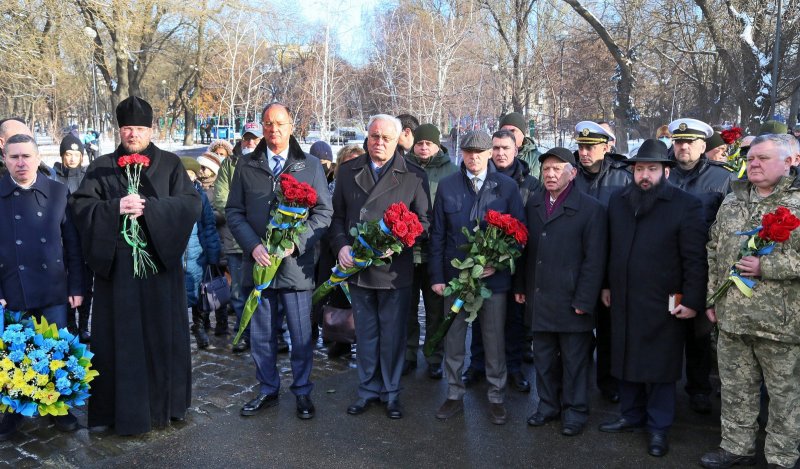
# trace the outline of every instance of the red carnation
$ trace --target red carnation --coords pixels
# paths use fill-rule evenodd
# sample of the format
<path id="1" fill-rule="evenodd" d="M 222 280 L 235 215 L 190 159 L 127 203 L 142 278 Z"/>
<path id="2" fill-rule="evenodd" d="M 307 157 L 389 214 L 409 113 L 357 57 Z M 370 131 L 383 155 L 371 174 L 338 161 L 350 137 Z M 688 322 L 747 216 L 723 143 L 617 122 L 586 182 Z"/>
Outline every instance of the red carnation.
<path id="1" fill-rule="evenodd" d="M 800 226 L 800 219 L 793 215 L 790 210 L 785 207 L 778 207 L 775 212 L 765 214 L 762 218 L 762 230 L 758 232 L 760 238 L 783 243 L 788 240 L 792 231 Z"/>
<path id="2" fill-rule="evenodd" d="M 721 132 L 720 131 L 720 135 L 724 142 L 729 145 L 733 143 L 742 138 L 743 134 L 741 128 L 737 127 L 733 127 L 729 129 Z"/>

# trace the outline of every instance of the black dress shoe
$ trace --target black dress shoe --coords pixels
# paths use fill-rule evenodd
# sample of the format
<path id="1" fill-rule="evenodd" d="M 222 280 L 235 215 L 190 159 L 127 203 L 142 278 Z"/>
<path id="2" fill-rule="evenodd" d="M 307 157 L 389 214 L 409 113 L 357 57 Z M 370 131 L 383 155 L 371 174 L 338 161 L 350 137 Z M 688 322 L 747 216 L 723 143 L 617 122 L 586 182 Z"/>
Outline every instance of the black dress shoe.
<path id="1" fill-rule="evenodd" d="M 16 434 L 17 430 L 23 419 L 23 417 L 21 414 L 11 413 L 7 413 L 2 416 L 2 421 L 0 421 L 0 441 L 6 441 L 12 438 Z"/>
<path id="2" fill-rule="evenodd" d="M 263 408 L 268 408 L 277 405 L 279 396 L 276 392 L 272 394 L 261 394 L 254 399 L 246 403 L 242 408 L 240 412 L 241 416 L 251 416 L 256 414 Z"/>
<path id="3" fill-rule="evenodd" d="M 530 384 L 521 371 L 520 372 L 510 373 L 508 376 L 508 380 L 510 383 L 511 387 L 520 392 L 524 392 L 526 393 L 530 391 Z"/>
<path id="4" fill-rule="evenodd" d="M 309 395 L 298 395 L 296 398 L 296 406 L 297 414 L 298 418 L 303 419 L 310 419 L 314 417 L 315 412 L 315 408 L 311 400 Z"/>
<path id="5" fill-rule="evenodd" d="M 581 433 L 583 429 L 583 425 L 576 423 L 564 423 L 561 430 L 561 434 L 567 436 L 576 436 Z"/>
<path id="6" fill-rule="evenodd" d="M 528 425 L 533 426 L 542 426 L 551 421 L 557 420 L 559 418 L 559 414 L 547 416 L 537 411 L 529 417 L 527 421 Z"/>
<path id="7" fill-rule="evenodd" d="M 620 399 L 619 393 L 615 391 L 609 390 L 601 390 L 601 393 L 604 398 L 608 401 L 612 403 L 619 403 Z"/>
<path id="8" fill-rule="evenodd" d="M 702 394 L 696 394 L 691 396 L 690 397 L 690 408 L 695 412 L 699 414 L 710 414 L 712 410 L 712 406 L 711 401 L 708 395 Z"/>
<path id="9" fill-rule="evenodd" d="M 640 424 L 635 424 L 622 417 L 617 420 L 612 422 L 608 422 L 600 425 L 598 429 L 602 432 L 613 433 L 617 433 L 634 432 L 642 429 L 644 425 Z"/>
<path id="10" fill-rule="evenodd" d="M 237 343 L 233 345 L 232 350 L 233 353 L 242 353 L 249 349 L 250 347 L 249 341 L 244 339 L 240 339 Z"/>
<path id="11" fill-rule="evenodd" d="M 402 410 L 400 405 L 399 400 L 395 399 L 396 400 L 389 400 L 386 404 L 386 415 L 391 419 L 402 419 Z"/>
<path id="12" fill-rule="evenodd" d="M 379 398 L 371 398 L 367 399 L 363 398 L 360 398 L 357 400 L 347 408 L 347 413 L 351 415 L 357 415 L 361 414 L 366 411 L 370 404 L 377 402 Z"/>
<path id="13" fill-rule="evenodd" d="M 402 370 L 401 375 L 404 376 L 408 375 L 411 371 L 415 370 L 417 366 L 417 362 L 415 361 L 409 360 L 405 360 L 403 366 Z"/>
<path id="14" fill-rule="evenodd" d="M 471 367 L 466 370 L 462 376 L 462 381 L 465 387 L 469 387 L 482 381 L 485 377 L 485 371 L 481 370 L 480 371 Z"/>
<path id="15" fill-rule="evenodd" d="M 59 416 L 53 416 L 51 419 L 57 429 L 62 432 L 71 432 L 76 431 L 79 427 L 78 421 L 76 417 L 70 413 L 65 414 L 67 415 Z"/>
<path id="16" fill-rule="evenodd" d="M 736 465 L 749 466 L 755 465 L 756 459 L 754 455 L 737 455 L 721 448 L 719 448 L 702 456 L 700 460 L 700 465 L 708 469 L 726 469 Z"/>
<path id="17" fill-rule="evenodd" d="M 441 364 L 430 364 L 428 368 L 428 377 L 431 379 L 442 379 L 443 375 L 442 367 Z"/>
<path id="18" fill-rule="evenodd" d="M 653 433 L 650 435 L 650 439 L 648 447 L 648 452 L 651 456 L 658 457 L 663 457 L 668 451 L 669 447 L 668 442 L 668 438 L 666 433 Z"/>

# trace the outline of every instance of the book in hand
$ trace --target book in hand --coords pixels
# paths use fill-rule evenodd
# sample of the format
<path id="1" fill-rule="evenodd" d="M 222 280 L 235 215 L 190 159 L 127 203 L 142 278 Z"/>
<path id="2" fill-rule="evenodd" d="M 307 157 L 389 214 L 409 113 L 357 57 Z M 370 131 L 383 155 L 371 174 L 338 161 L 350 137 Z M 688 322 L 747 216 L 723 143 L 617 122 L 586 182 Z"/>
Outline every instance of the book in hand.
<path id="1" fill-rule="evenodd" d="M 677 306 L 681 304 L 682 297 L 682 293 L 676 293 L 674 294 L 670 294 L 668 298 L 668 311 L 673 311 Z"/>

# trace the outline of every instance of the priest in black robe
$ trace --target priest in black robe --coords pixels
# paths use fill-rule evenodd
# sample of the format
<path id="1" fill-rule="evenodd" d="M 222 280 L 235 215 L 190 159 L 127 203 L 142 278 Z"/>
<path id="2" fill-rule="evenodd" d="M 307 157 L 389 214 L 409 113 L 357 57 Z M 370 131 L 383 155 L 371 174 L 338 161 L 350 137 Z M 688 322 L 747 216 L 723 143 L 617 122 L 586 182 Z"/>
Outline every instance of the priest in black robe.
<path id="1" fill-rule="evenodd" d="M 201 201 L 176 155 L 162 150 L 151 143 L 153 114 L 149 103 L 137 97 L 130 97 L 120 103 L 116 110 L 122 143 L 113 153 L 102 156 L 91 163 L 79 188 L 71 197 L 70 202 L 80 234 L 85 258 L 96 276 L 91 331 L 94 368 L 100 372 L 92 384 L 88 412 L 88 423 L 91 430 L 100 431 L 111 429 L 119 435 L 140 434 L 184 418 L 191 399 L 191 368 L 187 306 L 182 259 L 193 226 L 201 211 Z M 142 278 L 135 277 L 131 248 L 121 234 L 124 215 L 138 219 L 148 243 L 145 248 L 154 262 L 157 271 Z M 138 194 L 128 194 L 125 170 L 118 165 L 118 157 L 134 153 L 143 154 L 151 160 L 149 166 L 143 169 Z"/>

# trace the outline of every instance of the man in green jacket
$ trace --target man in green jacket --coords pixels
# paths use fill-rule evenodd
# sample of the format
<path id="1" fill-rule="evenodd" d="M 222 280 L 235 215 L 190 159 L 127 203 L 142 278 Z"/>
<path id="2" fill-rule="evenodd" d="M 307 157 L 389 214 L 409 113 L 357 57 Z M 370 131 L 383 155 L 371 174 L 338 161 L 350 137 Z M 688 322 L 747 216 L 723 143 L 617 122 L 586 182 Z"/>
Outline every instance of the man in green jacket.
<path id="1" fill-rule="evenodd" d="M 769 134 L 757 137 L 752 143 L 748 153 L 747 179 L 731 182 L 732 191 L 723 201 L 711 230 L 708 246 L 709 278 L 709 297 L 729 279 L 731 266 L 735 266 L 743 278 L 756 281 L 749 298 L 734 285 L 706 311 L 708 318 L 719 325 L 718 354 L 721 387 L 721 447 L 701 457 L 701 466 L 708 468 L 726 468 L 735 465 L 755 465 L 756 440 L 758 431 L 759 398 L 762 380 L 769 393 L 769 420 L 764 448 L 765 456 L 770 467 L 796 467 L 800 441 L 800 357 L 800 231 L 794 230 L 785 242 L 776 243 L 773 252 L 759 256 L 740 257 L 740 249 L 743 238 L 738 232 L 751 230 L 762 224 L 762 216 L 784 206 L 795 216 L 800 215 L 800 180 L 789 176 L 793 155 L 790 135 Z"/>
<path id="2" fill-rule="evenodd" d="M 420 328 L 418 318 L 418 308 L 421 289 L 426 315 L 426 342 L 442 322 L 444 313 L 444 298 L 434 293 L 430 288 L 431 284 L 427 267 L 427 242 L 414 245 L 414 274 L 407 326 L 407 344 L 406 355 L 402 375 L 407 374 L 416 368 L 420 334 Z M 450 161 L 446 147 L 440 145 L 440 131 L 432 124 L 422 124 L 414 130 L 414 144 L 411 151 L 406 157 L 407 161 L 422 167 L 426 172 L 430 188 L 431 206 L 440 180 L 457 171 L 457 167 Z M 428 376 L 432 379 L 442 379 L 443 344 L 440 344 L 432 356 L 428 357 Z"/>
<path id="3" fill-rule="evenodd" d="M 242 136 L 242 141 L 234 147 L 232 155 L 223 160 L 215 182 L 213 204 L 215 211 L 224 214 L 229 194 L 230 184 L 233 178 L 235 168 L 239 159 L 245 152 L 250 153 L 257 145 L 263 136 L 262 126 L 256 122 L 249 122 L 244 125 Z M 236 328 L 238 332 L 239 322 L 242 315 L 245 301 L 245 297 L 242 291 L 242 250 L 233 237 L 226 222 L 219 228 L 223 243 L 223 252 L 226 256 L 228 270 L 231 276 L 231 302 L 237 317 Z M 243 335 L 243 339 L 233 346 L 233 353 L 241 353 L 249 348 L 249 326 Z"/>

